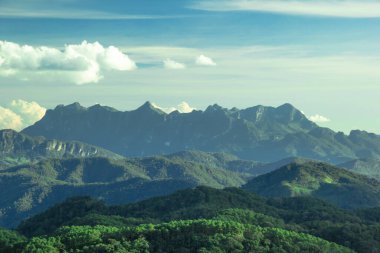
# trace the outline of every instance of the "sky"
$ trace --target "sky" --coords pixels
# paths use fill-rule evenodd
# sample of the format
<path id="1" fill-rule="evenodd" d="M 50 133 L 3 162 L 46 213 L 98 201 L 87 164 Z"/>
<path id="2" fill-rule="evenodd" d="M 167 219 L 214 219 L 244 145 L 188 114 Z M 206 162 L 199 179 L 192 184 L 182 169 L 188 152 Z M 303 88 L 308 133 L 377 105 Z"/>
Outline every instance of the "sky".
<path id="1" fill-rule="evenodd" d="M 291 103 L 319 125 L 348 133 L 354 128 L 380 134 L 380 0 L 354 0 L 145 0 L 79 0 L 0 0 L 0 128 L 13 128 L 19 130 L 42 117 L 46 109 L 54 108 L 57 104 L 69 104 L 77 101 L 86 106 L 99 103 L 123 110 L 135 109 L 146 101 L 150 101 L 169 111 L 175 108 L 188 108 L 205 109 L 208 105 L 216 103 L 227 108 L 245 108 L 257 105 L 278 106 L 285 103 Z"/>

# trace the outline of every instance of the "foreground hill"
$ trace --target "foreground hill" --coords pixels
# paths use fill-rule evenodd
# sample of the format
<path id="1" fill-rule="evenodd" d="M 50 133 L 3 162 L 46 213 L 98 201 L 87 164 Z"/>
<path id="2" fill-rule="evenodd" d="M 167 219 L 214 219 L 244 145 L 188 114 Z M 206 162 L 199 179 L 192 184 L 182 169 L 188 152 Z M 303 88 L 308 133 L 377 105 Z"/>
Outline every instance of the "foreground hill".
<path id="1" fill-rule="evenodd" d="M 299 233 L 307 233 L 351 248 L 359 252 L 379 252 L 380 244 L 378 239 L 380 224 L 373 220 L 373 214 L 377 212 L 370 209 L 361 211 L 359 215 L 338 208 L 321 200 L 310 197 L 302 197 L 267 199 L 245 191 L 233 188 L 219 190 L 206 187 L 196 187 L 198 188 L 179 191 L 169 196 L 154 198 L 140 202 L 122 206 L 107 206 L 102 202 L 87 198 L 74 198 L 55 206 L 44 212 L 24 222 L 19 226 L 18 231 L 27 236 L 49 235 L 52 237 L 67 233 L 80 235 L 85 233 L 98 234 L 97 230 L 102 228 L 86 227 L 98 225 L 117 228 L 116 231 L 122 231 L 119 237 L 111 237 L 117 240 L 130 234 L 124 230 L 126 226 L 136 233 L 134 238 L 146 238 L 151 252 L 157 251 L 159 246 L 150 240 L 156 235 L 160 235 L 161 246 L 168 249 L 175 244 L 178 251 L 162 249 L 162 252 L 180 252 L 179 247 L 189 248 L 194 242 L 195 238 L 207 240 L 209 230 L 212 234 L 214 239 L 223 238 L 224 252 L 231 252 L 233 248 L 239 252 L 247 252 L 245 243 L 240 247 L 242 240 L 249 244 L 254 243 L 263 246 L 257 236 L 245 237 L 252 232 L 240 233 L 239 240 L 234 233 L 235 229 L 253 226 L 260 231 L 278 231 L 268 237 L 266 232 L 258 237 L 267 239 L 268 252 L 297 252 L 302 248 L 301 252 L 340 252 L 341 248 L 324 248 L 326 243 Z M 212 224 L 218 224 L 218 235 L 210 231 L 215 231 Z M 291 235 L 298 239 L 294 241 L 287 237 Z M 312 240 L 305 243 L 301 238 Z M 219 252 L 210 248 L 208 252 Z M 254 252 L 267 252 L 263 249 Z M 103 240 L 104 245 L 111 243 Z M 191 237 L 196 230 L 196 237 Z M 53 242 L 58 240 L 51 239 L 47 241 Z M 273 248 L 268 245 L 278 244 Z M 191 220 L 182 222 L 176 220 Z M 189 229 L 183 230 L 183 225 Z M 304 248 L 307 244 L 312 247 Z M 176 229 L 180 234 L 174 233 Z M 62 230 L 63 225 L 67 227 Z"/>
<path id="2" fill-rule="evenodd" d="M 20 236 L 16 237 L 6 230 L 2 238 L 7 240 L 3 248 L 9 253 L 18 252 L 118 252 L 152 253 L 161 252 L 166 253 L 189 252 L 234 252 L 238 253 L 249 252 L 289 252 L 300 253 L 307 252 L 314 253 L 323 252 L 351 253 L 355 252 L 347 248 L 310 235 L 274 228 L 265 228 L 258 226 L 244 224 L 232 221 L 212 220 L 190 220 L 186 221 L 173 221 L 168 223 L 154 224 L 145 224 L 138 226 L 119 227 L 105 226 L 80 226 L 64 227 L 58 230 L 55 234 L 48 237 L 36 237 L 29 240 Z"/>
<path id="3" fill-rule="evenodd" d="M 180 189 L 190 188 L 199 185 L 204 185 L 219 188 L 243 185 L 249 178 L 269 171 L 266 167 L 255 162 L 239 160 L 235 157 L 224 154 L 215 154 L 192 151 L 174 154 L 166 157 L 162 156 L 134 159 L 113 159 L 97 157 L 91 158 L 55 159 L 45 159 L 39 162 L 7 168 L 0 171 L 0 190 L 3 196 L 0 200 L 0 226 L 14 226 L 22 219 L 45 209 L 71 196 L 78 196 L 87 195 L 104 199 L 108 203 L 115 204 L 131 202 L 148 198 L 154 196 L 166 195 Z"/>
<path id="4" fill-rule="evenodd" d="M 26 134 L 66 140 L 78 140 L 105 148 L 122 155 L 129 156 L 142 156 L 173 153 L 184 150 L 196 150 L 233 153 L 243 159 L 271 162 L 293 156 L 304 157 L 338 163 L 360 158 L 380 158 L 380 136 L 360 131 L 353 131 L 348 135 L 325 128 L 321 128 L 312 122 L 308 120 L 306 116 L 290 104 L 285 104 L 276 108 L 272 107 L 258 106 L 240 110 L 235 108 L 228 109 L 215 105 L 210 106 L 204 111 L 194 111 L 190 113 L 173 112 L 168 115 L 148 102 L 134 111 L 121 112 L 109 107 L 97 105 L 87 108 L 77 103 L 66 106 L 61 105 L 52 110 L 48 110 L 44 118 L 35 124 L 23 130 Z"/>
<path id="5" fill-rule="evenodd" d="M 36 161 L 47 158 L 68 158 L 91 157 L 100 156 L 112 158 L 120 158 L 122 157 L 108 150 L 87 144 L 75 141 L 67 141 L 49 140 L 42 137 L 33 137 L 11 130 L 0 130 L 0 169 L 14 165 Z"/>
<path id="6" fill-rule="evenodd" d="M 380 206 L 380 182 L 374 179 L 361 175 L 321 162 L 307 161 L 292 163 L 270 173 L 256 177 L 243 186 L 244 189 L 266 196 L 280 197 L 303 196 L 314 196 L 325 200 L 344 208 L 373 207 Z"/>

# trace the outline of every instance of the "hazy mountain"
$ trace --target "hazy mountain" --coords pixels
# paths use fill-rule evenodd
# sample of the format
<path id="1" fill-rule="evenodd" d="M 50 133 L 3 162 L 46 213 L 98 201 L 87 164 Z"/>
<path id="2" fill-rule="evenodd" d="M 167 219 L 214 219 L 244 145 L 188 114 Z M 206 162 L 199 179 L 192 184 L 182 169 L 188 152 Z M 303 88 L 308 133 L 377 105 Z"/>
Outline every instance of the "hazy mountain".
<path id="1" fill-rule="evenodd" d="M 196 150 L 233 153 L 243 159 L 273 162 L 288 157 L 303 157 L 339 163 L 358 158 L 380 158 L 380 136 L 359 131 L 353 131 L 347 136 L 341 132 L 337 133 L 329 129 L 320 127 L 308 120 L 306 116 L 290 104 L 285 104 L 276 108 L 261 106 L 257 106 L 240 110 L 235 108 L 227 109 L 217 105 L 210 106 L 204 111 L 194 111 L 190 113 L 180 113 L 176 111 L 168 114 L 155 107 L 148 102 L 139 108 L 133 111 L 122 112 L 112 108 L 98 105 L 86 108 L 77 103 L 66 106 L 61 105 L 52 110 L 48 110 L 44 118 L 35 124 L 23 130 L 26 134 L 66 140 L 78 140 L 105 148 L 122 155 L 131 156 L 142 156 L 173 153 L 183 150 Z"/>
<path id="2" fill-rule="evenodd" d="M 42 137 L 33 137 L 11 130 L 0 130 L 0 168 L 2 168 L 10 166 L 48 158 L 93 157 L 98 156 L 113 158 L 122 158 L 121 156 L 107 150 L 87 144 L 75 141 L 69 141 L 49 140 Z"/>
<path id="3" fill-rule="evenodd" d="M 338 166 L 360 174 L 366 175 L 370 177 L 372 177 L 378 180 L 380 180 L 380 160 L 368 159 L 357 159 L 344 163 L 338 165 Z"/>
<path id="4" fill-rule="evenodd" d="M 174 154 L 166 157 L 162 156 L 143 158 L 119 159 L 100 158 L 46 159 L 39 162 L 7 168 L 0 171 L 0 190 L 4 196 L 0 201 L 0 224 L 4 226 L 12 226 L 18 223 L 21 219 L 45 209 L 51 205 L 71 196 L 80 196 L 87 195 L 104 199 L 108 203 L 124 203 L 144 199 L 152 196 L 165 195 L 180 189 L 189 188 L 199 185 L 204 185 L 218 188 L 234 186 L 239 186 L 247 182 L 249 178 L 267 171 L 260 166 L 255 169 L 256 162 L 242 161 L 232 156 L 224 154 L 206 153 L 193 151 Z M 190 157 L 199 157 L 198 161 Z"/>
<path id="5" fill-rule="evenodd" d="M 284 197 L 297 196 L 314 196 L 325 200 L 344 208 L 355 208 L 374 207 L 380 205 L 380 182 L 374 179 L 345 170 L 325 163 L 309 161 L 310 162 L 292 163 L 270 173 L 256 177 L 243 186 L 244 189 L 266 196 Z"/>

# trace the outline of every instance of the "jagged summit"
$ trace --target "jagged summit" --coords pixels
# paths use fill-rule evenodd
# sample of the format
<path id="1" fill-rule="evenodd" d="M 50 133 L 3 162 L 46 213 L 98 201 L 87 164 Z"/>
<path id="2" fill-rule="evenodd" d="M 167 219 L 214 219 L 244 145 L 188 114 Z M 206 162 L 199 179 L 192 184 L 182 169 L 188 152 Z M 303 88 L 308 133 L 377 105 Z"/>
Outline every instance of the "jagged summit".
<path id="1" fill-rule="evenodd" d="M 229 109 L 224 108 L 221 106 L 215 103 L 215 104 L 208 106 L 205 111 L 206 113 L 220 111 L 226 111 Z"/>
<path id="2" fill-rule="evenodd" d="M 158 107 L 153 103 L 149 101 L 148 101 L 143 104 L 143 105 L 139 107 L 135 110 L 133 111 L 138 112 L 152 112 L 162 114 L 166 114 L 165 112 Z"/>
<path id="3" fill-rule="evenodd" d="M 59 106 L 53 110 L 49 110 L 43 118 L 35 124 L 23 130 L 23 133 L 34 136 L 43 136 L 50 139 L 75 140 L 102 147 L 125 156 L 142 156 L 173 153 L 183 150 L 193 149 L 210 152 L 225 152 L 233 154 L 243 159 L 257 160 L 263 162 L 272 162 L 292 156 L 298 156 L 335 163 L 339 163 L 360 158 L 380 158 L 380 137 L 369 133 L 354 131 L 348 136 L 328 129 L 322 128 L 310 120 L 299 110 L 289 103 L 276 107 L 264 106 L 260 105 L 244 109 L 228 109 L 216 104 L 208 106 L 204 111 L 197 110 L 190 113 L 166 113 L 149 101 L 135 110 L 129 111 L 118 111 L 114 108 L 97 105 L 87 108 L 77 103 L 66 106 Z"/>
<path id="4" fill-rule="evenodd" d="M 292 104 L 288 103 L 285 103 L 277 107 L 278 110 L 289 111 L 297 110 Z"/>
<path id="5" fill-rule="evenodd" d="M 119 112 L 118 110 L 112 107 L 107 106 L 103 106 L 99 104 L 95 104 L 95 105 L 88 107 L 87 110 L 92 111 L 104 111 L 115 112 Z"/>
<path id="6" fill-rule="evenodd" d="M 80 111 L 87 110 L 87 108 L 83 106 L 78 102 L 74 102 L 74 103 L 68 105 L 64 105 L 62 104 L 57 106 L 54 110 L 73 110 Z"/>
<path id="7" fill-rule="evenodd" d="M 216 103 L 215 104 L 209 105 L 204 111 L 200 110 L 202 112 L 214 112 L 218 111 L 231 112 L 231 113 L 236 112 L 254 111 L 263 112 L 263 111 L 270 112 L 276 111 L 279 113 L 299 113 L 303 114 L 299 110 L 292 105 L 288 103 L 282 105 L 276 108 L 276 107 L 267 106 L 259 105 L 251 107 L 244 109 L 238 109 L 236 106 L 231 109 L 226 108 Z M 76 111 L 99 110 L 107 110 L 113 112 L 121 112 L 113 107 L 105 106 L 100 104 L 96 104 L 89 107 L 82 106 L 79 102 L 74 102 L 74 103 L 66 105 L 61 104 L 55 107 L 55 109 L 49 111 Z M 158 106 L 150 101 L 146 101 L 146 102 L 137 108 L 133 110 L 129 111 L 125 111 L 123 112 L 140 111 L 152 111 L 168 114 Z"/>

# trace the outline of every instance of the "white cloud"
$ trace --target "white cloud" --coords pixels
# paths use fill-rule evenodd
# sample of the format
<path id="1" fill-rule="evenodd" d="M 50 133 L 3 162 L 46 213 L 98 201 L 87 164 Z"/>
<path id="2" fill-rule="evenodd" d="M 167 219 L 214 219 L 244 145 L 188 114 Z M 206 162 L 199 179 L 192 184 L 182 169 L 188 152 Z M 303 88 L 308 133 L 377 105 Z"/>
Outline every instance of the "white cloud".
<path id="1" fill-rule="evenodd" d="M 180 63 L 170 59 L 166 59 L 165 61 L 164 59 L 164 67 L 167 69 L 185 69 L 186 67 L 186 65 L 182 63 Z"/>
<path id="2" fill-rule="evenodd" d="M 65 19 L 88 20 L 134 20 L 155 19 L 174 18 L 178 18 L 182 16 L 143 15 L 135 15 L 121 14 L 113 12 L 107 12 L 96 10 L 91 10 L 88 8 L 84 9 L 72 7 L 66 3 L 62 5 L 63 1 L 55 0 L 57 1 L 42 1 L 35 0 L 24 2 L 16 1 L 0 1 L 0 17 L 13 18 L 13 17 L 22 18 L 42 18 Z"/>
<path id="3" fill-rule="evenodd" d="M 0 106 L 0 129 L 11 129 L 18 130 L 22 129 L 22 121 L 21 117 L 9 109 L 5 108 Z"/>
<path id="4" fill-rule="evenodd" d="M 23 125 L 27 126 L 33 124 L 44 116 L 46 112 L 46 108 L 45 108 L 41 106 L 37 103 L 33 101 L 31 102 L 26 101 L 19 99 L 17 100 L 13 100 L 10 105 L 10 109 L 14 112 L 18 114 L 22 119 Z"/>
<path id="5" fill-rule="evenodd" d="M 35 102 L 30 102 L 18 99 L 20 100 L 13 100 L 8 106 L 8 108 L 2 107 L 0 105 L 0 129 L 9 129 L 20 130 L 28 126 L 33 124 L 39 120 L 45 115 L 46 109 Z"/>
<path id="6" fill-rule="evenodd" d="M 99 42 L 91 43 L 84 41 L 80 44 L 76 45 L 65 45 L 63 50 L 44 46 L 40 47 L 34 47 L 27 45 L 20 45 L 15 43 L 4 41 L 0 41 L 0 75 L 9 76 L 16 76 L 21 78 L 25 78 L 29 75 L 35 75 L 39 74 L 54 75 L 67 79 L 77 84 L 96 83 L 102 78 L 102 72 L 107 70 L 128 71 L 136 69 L 136 64 L 126 55 L 117 48 L 113 46 L 105 48 Z"/>
<path id="7" fill-rule="evenodd" d="M 152 105 L 156 108 L 161 110 L 167 113 L 171 113 L 172 112 L 177 111 L 181 113 L 189 113 L 196 109 L 192 107 L 186 102 L 182 102 L 175 107 L 161 107 L 156 104 L 153 103 Z"/>
<path id="8" fill-rule="evenodd" d="M 331 121 L 330 119 L 324 116 L 318 114 L 308 117 L 308 119 L 316 123 L 326 123 Z"/>
<path id="9" fill-rule="evenodd" d="M 254 11 L 265 12 L 280 13 L 294 15 L 303 15 L 326 16 L 354 18 L 375 18 L 380 17 L 380 2 L 373 0 L 311 0 L 307 1 L 297 0 L 207 0 L 205 1 L 200 1 L 191 7 L 192 8 L 211 11 Z"/>
<path id="10" fill-rule="evenodd" d="M 195 110 L 196 108 L 191 107 L 188 103 L 184 102 L 182 102 L 177 106 L 177 110 L 182 113 L 189 113 Z"/>
<path id="11" fill-rule="evenodd" d="M 214 66 L 217 64 L 213 61 L 214 60 L 204 55 L 201 55 L 197 57 L 196 62 L 197 65 L 206 66 Z"/>

